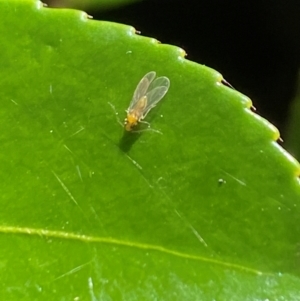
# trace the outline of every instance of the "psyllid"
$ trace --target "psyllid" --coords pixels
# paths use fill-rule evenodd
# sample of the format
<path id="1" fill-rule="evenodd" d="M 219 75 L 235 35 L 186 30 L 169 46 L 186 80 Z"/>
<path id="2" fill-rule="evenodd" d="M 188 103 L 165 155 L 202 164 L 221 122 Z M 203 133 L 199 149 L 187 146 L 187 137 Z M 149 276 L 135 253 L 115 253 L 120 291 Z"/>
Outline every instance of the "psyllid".
<path id="1" fill-rule="evenodd" d="M 136 88 L 129 106 L 126 111 L 127 115 L 124 122 L 125 130 L 132 131 L 135 126 L 140 122 L 148 123 L 143 120 L 147 115 L 152 108 L 162 99 L 167 92 L 169 88 L 170 84 L 170 80 L 164 76 L 155 78 L 156 74 L 155 70 L 148 73 L 141 79 Z"/>

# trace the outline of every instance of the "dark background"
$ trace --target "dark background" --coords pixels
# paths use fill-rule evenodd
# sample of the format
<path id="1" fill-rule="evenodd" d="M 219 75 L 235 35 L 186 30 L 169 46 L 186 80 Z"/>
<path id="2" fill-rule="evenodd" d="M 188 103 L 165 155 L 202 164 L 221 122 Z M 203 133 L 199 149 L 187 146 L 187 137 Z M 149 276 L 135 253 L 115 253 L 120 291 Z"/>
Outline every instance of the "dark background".
<path id="1" fill-rule="evenodd" d="M 145 36 L 153 37 L 164 43 L 175 45 L 184 49 L 188 54 L 187 59 L 209 66 L 218 71 L 238 90 L 251 98 L 258 113 L 278 127 L 284 138 L 284 132 L 286 128 L 289 105 L 295 93 L 300 59 L 300 0 L 294 0 L 222 0 L 146 0 L 108 11 L 89 10 L 86 12 L 96 19 L 111 21 L 132 25 Z"/>
<path id="2" fill-rule="evenodd" d="M 131 25 L 142 32 L 142 35 L 153 37 L 164 43 L 172 44 L 183 48 L 188 54 L 188 59 L 213 68 L 220 72 L 236 89 L 250 97 L 259 113 L 279 128 L 283 135 L 286 125 L 289 105 L 295 93 L 300 53 L 300 0 L 268 0 L 258 1 L 249 0 L 227 1 L 205 0 L 145 0 L 119 9 L 104 12 L 88 11 L 95 19 L 112 21 Z"/>

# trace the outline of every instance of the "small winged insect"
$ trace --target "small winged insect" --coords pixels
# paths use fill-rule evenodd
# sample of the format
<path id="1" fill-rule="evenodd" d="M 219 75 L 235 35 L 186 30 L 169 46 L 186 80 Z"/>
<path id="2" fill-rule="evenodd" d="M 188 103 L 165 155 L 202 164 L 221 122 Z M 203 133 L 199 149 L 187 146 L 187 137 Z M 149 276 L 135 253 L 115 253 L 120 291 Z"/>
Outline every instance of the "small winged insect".
<path id="1" fill-rule="evenodd" d="M 127 110 L 127 116 L 124 123 L 126 131 L 132 131 L 135 126 L 140 122 L 142 123 L 146 123 L 148 122 L 142 121 L 153 107 L 162 99 L 169 89 L 170 83 L 169 79 L 166 77 L 157 77 L 155 80 L 156 72 L 152 71 L 144 76 L 140 81 L 135 90 L 133 97 Z"/>

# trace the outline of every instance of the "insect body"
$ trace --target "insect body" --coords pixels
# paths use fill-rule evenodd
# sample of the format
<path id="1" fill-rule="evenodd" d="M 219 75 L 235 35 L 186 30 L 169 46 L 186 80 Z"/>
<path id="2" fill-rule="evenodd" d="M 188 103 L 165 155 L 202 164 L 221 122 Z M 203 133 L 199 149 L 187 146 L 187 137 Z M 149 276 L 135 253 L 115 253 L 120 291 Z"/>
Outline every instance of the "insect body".
<path id="1" fill-rule="evenodd" d="M 130 131 L 140 122 L 144 119 L 150 110 L 162 99 L 169 89 L 170 83 L 169 79 L 166 77 L 159 77 L 155 79 L 157 72 L 151 71 L 144 76 L 139 83 L 136 88 L 133 97 L 127 110 L 127 116 L 124 123 L 125 127 L 125 130 Z"/>

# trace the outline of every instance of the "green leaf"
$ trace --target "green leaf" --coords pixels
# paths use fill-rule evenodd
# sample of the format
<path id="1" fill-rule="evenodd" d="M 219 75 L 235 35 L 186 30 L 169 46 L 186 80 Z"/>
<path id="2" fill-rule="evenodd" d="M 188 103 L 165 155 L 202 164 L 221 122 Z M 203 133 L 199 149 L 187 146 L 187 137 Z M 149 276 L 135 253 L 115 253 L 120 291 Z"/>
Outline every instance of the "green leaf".
<path id="1" fill-rule="evenodd" d="M 271 124 L 251 111 L 251 101 L 243 95 L 223 85 L 221 75 L 212 69 L 186 60 L 182 50 L 135 34 L 133 28 L 125 25 L 90 20 L 80 11 L 49 9 L 34 1 L 0 1 L 0 36 L 1 162 L 0 236 L 1 298 L 5 300 L 298 300 L 300 283 L 299 239 L 300 235 L 299 210 L 300 205 L 299 164 L 275 142 L 279 133 Z M 170 79 L 171 85 L 168 93 L 146 119 L 157 132 L 125 133 L 118 123 L 115 112 L 123 119 L 136 85 L 145 74 L 152 70 Z"/>

